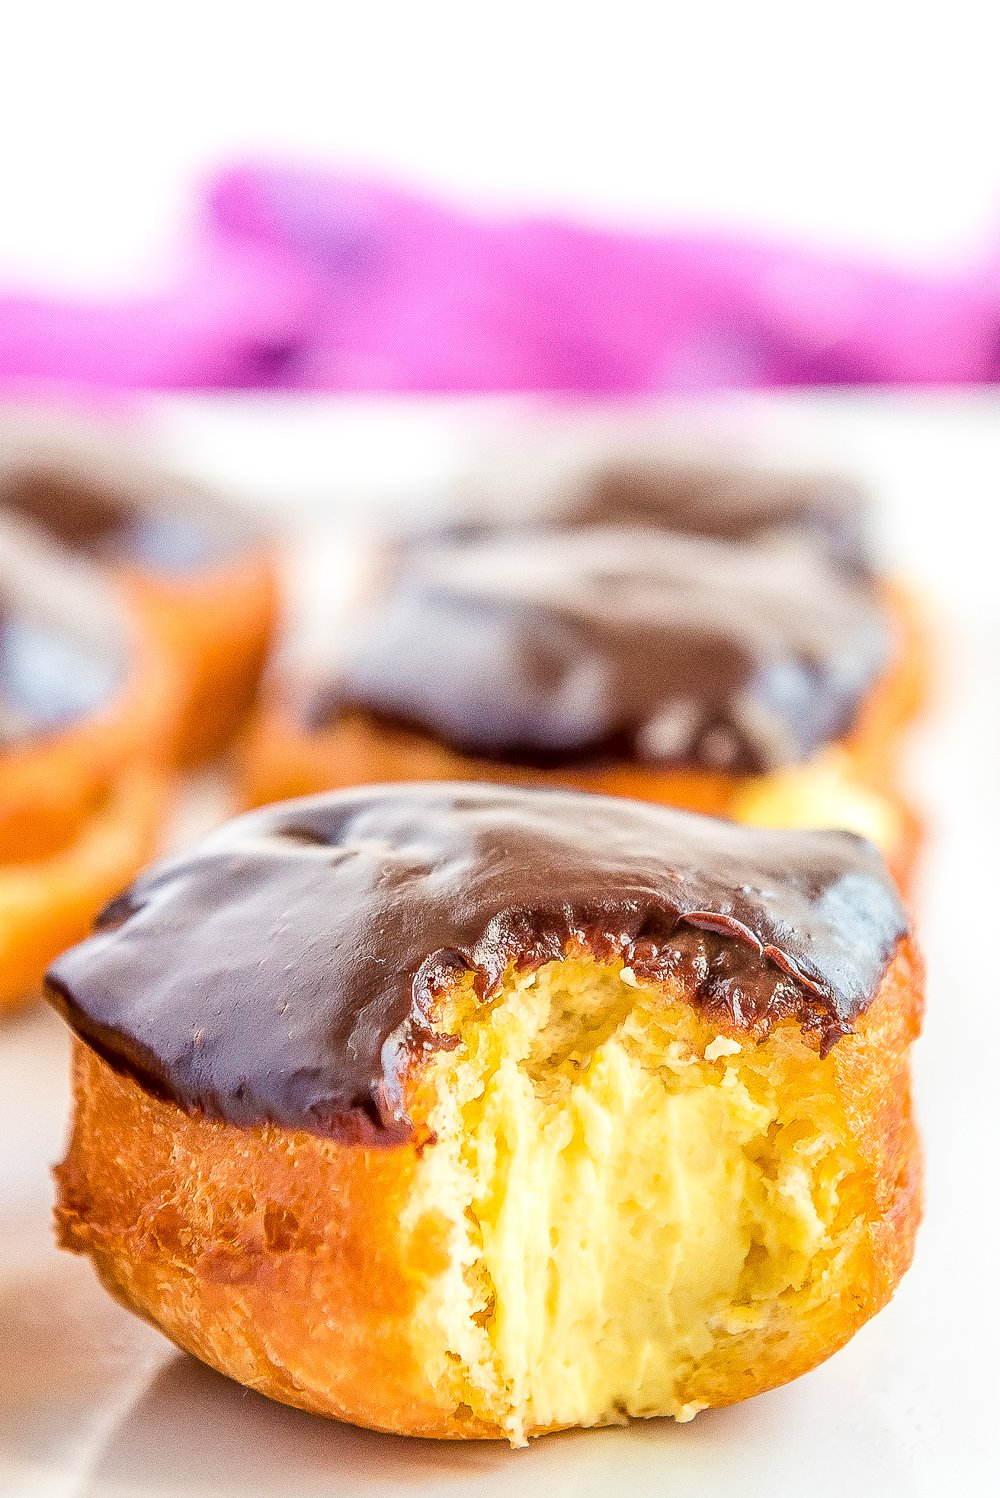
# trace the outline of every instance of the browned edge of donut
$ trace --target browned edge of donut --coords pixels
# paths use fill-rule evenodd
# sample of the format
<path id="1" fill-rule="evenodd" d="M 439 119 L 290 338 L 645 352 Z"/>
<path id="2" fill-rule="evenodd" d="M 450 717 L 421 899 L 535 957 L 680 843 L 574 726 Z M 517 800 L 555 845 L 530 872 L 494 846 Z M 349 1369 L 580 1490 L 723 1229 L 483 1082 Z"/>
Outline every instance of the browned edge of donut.
<path id="1" fill-rule="evenodd" d="M 181 683 L 176 663 L 155 634 L 132 610 L 129 673 L 122 691 L 102 710 L 57 733 L 0 754 L 0 1011 L 38 992 L 45 969 L 60 951 L 89 934 L 94 917 L 155 852 L 157 838 L 168 808 L 173 779 L 171 764 L 181 708 Z"/>
<path id="2" fill-rule="evenodd" d="M 135 570 L 125 574 L 125 586 L 154 633 L 176 661 L 183 692 L 177 751 L 178 762 L 188 767 L 199 764 L 222 751 L 242 725 L 255 700 L 260 678 L 276 634 L 279 614 L 278 559 L 267 551 L 252 553 L 198 575 L 168 579 Z"/>

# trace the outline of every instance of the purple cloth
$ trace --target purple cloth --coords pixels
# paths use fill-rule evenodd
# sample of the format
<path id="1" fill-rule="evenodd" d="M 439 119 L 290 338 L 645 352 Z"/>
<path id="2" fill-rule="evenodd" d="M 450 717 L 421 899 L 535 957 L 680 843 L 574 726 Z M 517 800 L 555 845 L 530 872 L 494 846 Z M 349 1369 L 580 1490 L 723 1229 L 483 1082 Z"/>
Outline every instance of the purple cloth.
<path id="1" fill-rule="evenodd" d="M 223 171 L 207 189 L 201 231 L 185 274 L 161 297 L 107 304 L 77 303 L 14 295 L 0 296 L 0 379 L 40 378 L 124 388 L 270 388 L 382 391 L 561 390 L 599 394 L 805 384 L 994 382 L 1000 373 L 1000 269 L 993 264 L 967 274 L 922 274 L 720 234 L 614 232 L 550 218 L 504 219 L 473 215 L 408 192 L 334 173 L 249 165 Z"/>

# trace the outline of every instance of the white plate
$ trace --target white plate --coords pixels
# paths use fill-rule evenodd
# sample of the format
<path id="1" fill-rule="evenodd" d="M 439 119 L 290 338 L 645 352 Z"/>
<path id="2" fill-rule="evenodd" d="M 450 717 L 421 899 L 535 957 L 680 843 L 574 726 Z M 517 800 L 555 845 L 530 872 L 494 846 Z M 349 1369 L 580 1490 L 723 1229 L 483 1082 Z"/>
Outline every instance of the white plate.
<path id="1" fill-rule="evenodd" d="M 49 1236 L 49 1164 L 60 1156 L 66 1109 L 66 1039 L 59 1021 L 42 1009 L 24 1011 L 0 1031 L 0 1493 L 6 1498 L 344 1498 L 478 1494 L 582 1498 L 653 1494 L 793 1498 L 995 1494 L 1000 1488 L 996 1419 L 1000 1300 L 995 1289 L 1000 1220 L 996 1163 L 1000 1144 L 1000 917 L 998 913 L 1000 718 L 1000 591 L 994 579 L 1000 475 L 1000 416 L 991 399 L 817 399 L 739 401 L 730 406 L 786 452 L 839 456 L 882 482 L 893 544 L 932 592 L 947 650 L 944 708 L 920 748 L 915 769 L 935 830 L 922 925 L 931 974 L 926 1034 L 917 1054 L 918 1098 L 929 1158 L 927 1215 L 914 1265 L 891 1306 L 827 1364 L 795 1384 L 727 1411 L 707 1412 L 685 1427 L 658 1420 L 626 1429 L 547 1437 L 526 1450 L 385 1438 L 281 1408 L 201 1367 L 107 1299 L 85 1262 L 57 1253 Z M 398 440 L 389 476 L 378 465 L 393 436 L 413 445 L 423 493 L 436 463 L 453 472 L 468 408 L 436 403 L 404 411 L 347 404 L 335 412 L 231 401 L 158 403 L 150 420 L 168 455 L 238 487 L 263 443 L 278 477 L 283 445 L 301 463 L 303 422 L 316 430 L 311 495 L 337 489 L 336 432 L 355 433 L 354 466 L 385 475 L 385 493 L 400 499 Z"/>

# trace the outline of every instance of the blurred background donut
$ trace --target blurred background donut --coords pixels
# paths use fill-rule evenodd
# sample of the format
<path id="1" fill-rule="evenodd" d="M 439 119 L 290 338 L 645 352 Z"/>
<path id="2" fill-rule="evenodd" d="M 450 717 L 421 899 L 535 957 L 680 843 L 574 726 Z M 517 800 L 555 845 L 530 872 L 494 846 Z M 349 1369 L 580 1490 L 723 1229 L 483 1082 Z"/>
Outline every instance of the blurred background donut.
<path id="1" fill-rule="evenodd" d="M 40 528 L 55 541 L 108 570 L 122 584 L 156 636 L 175 659 L 184 688 L 176 751 L 181 764 L 197 764 L 223 749 L 241 723 L 253 698 L 277 620 L 278 588 L 274 548 L 245 513 L 205 490 L 150 466 L 95 434 L 92 439 L 34 431 L 10 419 L 0 422 L 0 508 Z"/>
<path id="2" fill-rule="evenodd" d="M 920 841 L 920 823 L 901 790 L 898 763 L 905 730 L 921 704 L 928 663 L 917 607 L 905 591 L 879 576 L 869 530 L 869 503 L 858 487 L 833 476 L 773 473 L 737 464 L 658 464 L 626 451 L 618 466 L 567 467 L 547 491 L 523 477 L 471 487 L 471 503 L 443 527 L 402 540 L 373 581 L 370 597 L 328 660 L 277 673 L 249 739 L 244 782 L 247 804 L 382 779 L 488 779 L 560 785 L 640 797 L 762 825 L 849 828 L 877 841 L 902 885 L 910 883 Z"/>
<path id="3" fill-rule="evenodd" d="M 174 657 L 123 588 L 110 586 L 90 564 L 65 552 L 19 520 L 0 515 L 0 1009 L 36 989 L 48 960 L 87 931 L 98 911 L 154 851 L 168 801 L 172 760 L 183 703 L 183 686 Z"/>

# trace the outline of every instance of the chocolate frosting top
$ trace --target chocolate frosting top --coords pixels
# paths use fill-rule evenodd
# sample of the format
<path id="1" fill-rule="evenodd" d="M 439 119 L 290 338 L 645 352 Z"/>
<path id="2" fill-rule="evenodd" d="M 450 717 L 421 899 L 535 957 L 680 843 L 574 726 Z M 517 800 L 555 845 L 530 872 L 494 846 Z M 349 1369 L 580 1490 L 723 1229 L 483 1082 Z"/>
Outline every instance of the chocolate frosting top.
<path id="1" fill-rule="evenodd" d="M 195 571 L 219 562 L 248 545 L 250 530 L 243 519 L 211 497 L 176 479 L 132 466 L 66 452 L 44 451 L 27 454 L 0 453 L 0 508 L 40 528 L 57 543 L 97 560 L 129 563 L 167 575 Z"/>
<path id="2" fill-rule="evenodd" d="M 637 526 L 735 542 L 757 542 L 781 537 L 817 551 L 826 561 L 855 576 L 872 576 L 876 567 L 870 496 L 857 480 L 833 472 L 775 469 L 738 461 L 687 459 L 647 448 L 648 444 L 623 438 L 586 455 L 563 454 L 540 461 L 529 445 L 518 463 L 517 447 L 496 465 L 468 478 L 460 514 L 409 536 L 412 545 L 445 538 L 472 540 L 506 531 L 554 531 L 594 526 Z"/>
<path id="3" fill-rule="evenodd" d="M 564 487 L 546 511 L 547 523 L 571 527 L 620 523 L 645 526 L 733 541 L 759 540 L 776 536 L 796 536 L 811 543 L 830 560 L 855 573 L 871 571 L 872 555 L 867 495 L 855 482 L 832 474 L 771 470 L 748 466 L 657 461 L 638 457 L 599 464 Z"/>
<path id="4" fill-rule="evenodd" d="M 61 956 L 46 975 L 50 996 L 80 1036 L 114 1067 L 157 1095 L 242 1126 L 268 1121 L 333 1137 L 388 1143 L 409 1137 L 403 1081 L 415 1056 L 450 1039 L 437 1033 L 435 997 L 458 972 L 472 970 L 480 997 L 494 995 L 510 965 L 530 969 L 581 945 L 603 961 L 620 955 L 640 978 L 685 978 L 692 1002 L 738 1030 L 760 1037 L 783 1018 L 818 1033 L 824 1051 L 849 1030 L 871 1000 L 908 922 L 876 848 L 852 833 L 757 830 L 645 803 L 580 793 L 437 782 L 365 787 L 279 804 L 234 820 L 190 850 L 151 868 L 102 914 L 93 937 Z"/>
<path id="5" fill-rule="evenodd" d="M 653 531 L 615 527 L 488 539 L 419 550 L 404 559 L 383 595 L 360 623 L 333 678 L 310 685 L 302 711 L 307 721 L 322 726 L 355 709 L 429 733 L 465 754 L 542 766 L 633 759 L 650 764 L 760 773 L 802 761 L 847 732 L 891 657 L 890 627 L 867 583 L 847 576 L 816 553 L 777 539 L 750 546 Z"/>
<path id="6" fill-rule="evenodd" d="M 129 648 L 126 620 L 104 584 L 89 567 L 59 551 L 14 519 L 0 517 L 0 752 L 62 729 L 106 705 L 121 689 L 127 676 Z"/>

